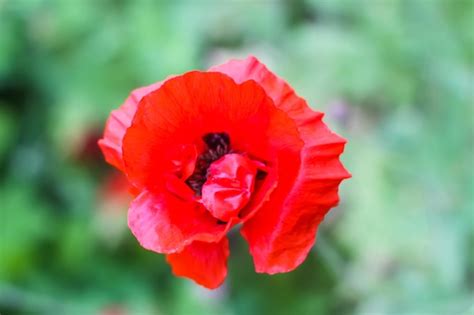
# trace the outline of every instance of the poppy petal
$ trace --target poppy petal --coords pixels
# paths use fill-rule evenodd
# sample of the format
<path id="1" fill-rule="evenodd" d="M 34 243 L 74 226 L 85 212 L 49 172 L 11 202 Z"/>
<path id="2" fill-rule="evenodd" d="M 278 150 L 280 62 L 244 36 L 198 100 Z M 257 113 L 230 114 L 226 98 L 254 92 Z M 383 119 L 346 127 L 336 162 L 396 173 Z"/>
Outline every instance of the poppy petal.
<path id="1" fill-rule="evenodd" d="M 196 241 L 187 246 L 184 250 L 178 253 L 167 255 L 167 262 L 171 265 L 173 273 L 177 276 L 190 278 L 199 284 L 204 286 L 210 289 L 214 289 L 220 286 L 223 282 L 227 274 L 227 261 L 229 254 L 229 240 L 225 237 L 216 243 L 208 243 Z"/>
<path id="2" fill-rule="evenodd" d="M 204 144 L 202 137 L 208 134 L 225 132 L 229 136 L 232 149 L 238 152 L 244 152 L 253 160 L 265 162 L 271 171 L 277 155 L 299 159 L 299 153 L 303 145 L 295 124 L 284 111 L 277 109 L 261 87 L 253 81 L 237 84 L 225 74 L 193 71 L 169 80 L 160 87 L 143 98 L 139 105 L 131 126 L 127 130 L 123 142 L 123 152 L 125 171 L 132 184 L 140 188 L 145 188 L 150 191 L 162 191 L 162 183 L 159 179 L 173 171 L 169 167 L 169 153 L 177 145 L 195 145 L 201 153 Z M 272 183 L 266 183 L 265 187 L 273 187 Z M 274 181 L 277 176 L 267 176 Z M 261 203 L 250 203 L 255 206 Z M 262 199 L 266 196 L 261 192 Z M 254 212 L 248 209 L 248 213 Z"/>
<path id="3" fill-rule="evenodd" d="M 106 125 L 103 138 L 99 140 L 98 144 L 102 151 L 107 162 L 120 170 L 124 170 L 122 155 L 122 142 L 127 128 L 130 126 L 138 104 L 143 96 L 160 87 L 164 81 L 162 82 L 157 82 L 153 84 L 133 90 L 123 104 L 117 109 L 112 111 L 106 123 Z"/>
<path id="4" fill-rule="evenodd" d="M 147 191 L 143 191 L 131 204 L 128 215 L 128 224 L 130 229 L 141 245 L 142 247 L 155 252 L 168 254 L 182 251 L 188 245 L 194 241 L 213 242 L 219 241 L 234 223 L 230 222 L 227 224 L 219 224 L 202 205 L 196 202 L 182 199 L 175 195 L 166 191 L 158 194 L 153 194 Z"/>
<path id="5" fill-rule="evenodd" d="M 207 172 L 207 179 L 202 188 L 202 197 L 201 202 L 210 212 L 215 217 L 225 222 L 232 218 L 237 216 L 242 208 L 247 204 L 251 197 L 254 187 L 257 168 L 254 162 L 241 154 L 232 153 L 224 156 L 210 166 Z"/>
<path id="6" fill-rule="evenodd" d="M 216 71 L 229 75 L 239 84 L 250 80 L 257 82 L 273 100 L 276 106 L 284 111 L 295 121 L 301 138 L 304 142 L 304 147 L 301 153 L 302 164 L 296 177 L 289 170 L 291 164 L 282 165 L 278 174 L 278 185 L 269 199 L 250 221 L 245 223 L 241 232 L 248 242 L 257 272 L 276 273 L 291 271 L 303 262 L 315 241 L 315 237 L 318 226 L 328 211 L 338 203 L 338 187 L 341 181 L 350 176 L 339 160 L 339 155 L 343 152 L 345 140 L 329 130 L 322 120 L 323 114 L 311 110 L 304 99 L 298 96 L 286 82 L 271 72 L 253 56 L 243 60 L 234 60 L 220 66 L 212 67 L 209 71 Z"/>

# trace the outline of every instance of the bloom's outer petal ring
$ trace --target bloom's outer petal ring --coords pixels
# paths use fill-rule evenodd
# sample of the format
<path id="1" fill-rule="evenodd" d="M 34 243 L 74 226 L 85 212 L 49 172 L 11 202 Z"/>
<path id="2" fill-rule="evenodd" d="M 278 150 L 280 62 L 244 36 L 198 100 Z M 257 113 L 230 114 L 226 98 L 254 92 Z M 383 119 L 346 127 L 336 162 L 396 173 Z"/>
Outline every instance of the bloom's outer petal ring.
<path id="1" fill-rule="evenodd" d="M 288 84 L 271 72 L 253 56 L 243 60 L 233 60 L 219 66 L 213 67 L 209 70 L 225 73 L 239 83 L 252 80 L 260 84 L 272 99 L 277 107 L 285 111 L 296 123 L 300 134 L 305 144 L 301 153 L 302 163 L 298 176 L 293 185 L 284 185 L 284 179 L 280 179 L 280 184 L 271 195 L 269 200 L 253 218 L 244 224 L 241 233 L 248 242 L 257 272 L 276 273 L 291 271 L 303 262 L 315 241 L 315 237 L 318 226 L 328 211 L 338 203 L 338 186 L 343 179 L 351 177 L 339 161 L 339 156 L 343 151 L 346 140 L 330 131 L 322 121 L 323 113 L 312 111 L 304 100 L 298 96 Z"/>

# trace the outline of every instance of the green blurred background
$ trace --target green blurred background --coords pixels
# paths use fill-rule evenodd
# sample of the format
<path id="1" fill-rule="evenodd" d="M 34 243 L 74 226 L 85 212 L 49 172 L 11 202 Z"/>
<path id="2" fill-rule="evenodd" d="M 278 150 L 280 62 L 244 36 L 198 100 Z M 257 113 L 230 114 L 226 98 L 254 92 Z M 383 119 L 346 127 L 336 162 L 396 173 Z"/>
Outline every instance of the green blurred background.
<path id="1" fill-rule="evenodd" d="M 149 1 L 84 1 L 0 0 L 0 314 L 100 314 L 104 315 L 153 314 L 336 314 L 421 314 L 474 314 L 474 252 L 473 117 L 474 1 L 437 0 L 399 1 L 379 0 L 349 1 L 336 0 L 258 1 L 243 0 Z M 200 69 L 252 53 L 289 82 L 316 109 L 326 112 L 326 123 L 349 140 L 343 160 L 354 177 L 341 185 L 341 204 L 329 214 L 318 234 L 318 243 L 302 266 L 292 273 L 272 276 L 255 274 L 247 246 L 237 233 L 232 234 L 228 280 L 220 290 L 208 291 L 187 280 L 173 277 L 162 256 L 141 249 L 128 230 L 125 221 L 128 198 L 119 179 L 103 160 L 95 144 L 110 111 L 119 106 L 133 88 L 193 69 Z"/>

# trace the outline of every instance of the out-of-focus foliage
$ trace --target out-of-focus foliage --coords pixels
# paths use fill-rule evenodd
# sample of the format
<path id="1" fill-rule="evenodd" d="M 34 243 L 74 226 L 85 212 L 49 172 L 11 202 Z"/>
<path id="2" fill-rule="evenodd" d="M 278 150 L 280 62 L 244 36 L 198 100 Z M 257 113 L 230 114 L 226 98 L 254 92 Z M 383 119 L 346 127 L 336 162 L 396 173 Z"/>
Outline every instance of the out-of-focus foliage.
<path id="1" fill-rule="evenodd" d="M 473 182 L 474 2 L 470 0 L 260 1 L 241 0 L 155 1 L 94 1 L 0 0 L 0 313 L 5 314 L 387 314 L 472 314 L 474 302 L 474 186 Z M 317 245 L 304 264 L 292 273 L 272 276 L 255 274 L 246 244 L 233 232 L 228 281 L 221 289 L 210 292 L 172 275 L 162 256 L 142 250 L 126 228 L 127 197 L 114 197 L 113 172 L 103 161 L 94 143 L 109 112 L 123 101 L 131 89 L 192 69 L 203 69 L 232 57 L 242 57 L 253 53 L 291 83 L 315 109 L 327 112 L 326 121 L 349 141 L 343 160 L 354 177 L 341 186 L 341 205 L 329 215 L 319 232 Z"/>

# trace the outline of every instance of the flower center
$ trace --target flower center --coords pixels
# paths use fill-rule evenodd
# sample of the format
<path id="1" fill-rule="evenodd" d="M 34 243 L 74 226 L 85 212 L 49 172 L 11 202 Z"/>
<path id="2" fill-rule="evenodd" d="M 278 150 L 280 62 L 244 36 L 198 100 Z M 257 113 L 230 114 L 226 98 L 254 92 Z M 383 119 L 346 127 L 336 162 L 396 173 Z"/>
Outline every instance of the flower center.
<path id="1" fill-rule="evenodd" d="M 230 147 L 230 139 L 228 133 L 209 133 L 204 135 L 202 139 L 207 144 L 207 150 L 198 156 L 193 174 L 186 180 L 186 184 L 194 191 L 197 196 L 202 196 L 202 188 L 207 179 L 208 170 L 211 164 L 219 159 L 226 154 L 231 152 Z"/>
<path id="2" fill-rule="evenodd" d="M 256 178 L 258 163 L 251 159 L 245 155 L 236 153 L 229 153 L 212 163 L 208 170 L 207 179 L 202 188 L 202 198 L 199 200 L 214 217 L 224 222 L 228 222 L 230 219 L 238 217 L 240 211 L 249 203 L 254 187 Z"/>

